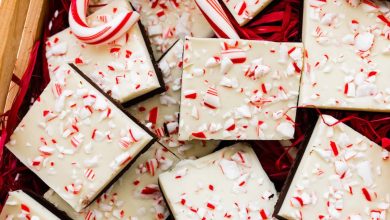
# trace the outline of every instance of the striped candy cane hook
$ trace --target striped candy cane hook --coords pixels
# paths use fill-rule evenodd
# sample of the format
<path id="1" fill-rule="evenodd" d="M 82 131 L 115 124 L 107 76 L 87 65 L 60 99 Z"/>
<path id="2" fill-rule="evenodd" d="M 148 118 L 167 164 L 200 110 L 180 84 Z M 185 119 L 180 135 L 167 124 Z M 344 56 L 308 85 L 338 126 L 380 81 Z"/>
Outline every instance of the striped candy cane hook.
<path id="1" fill-rule="evenodd" d="M 223 10 L 222 7 L 217 0 L 195 0 L 196 3 L 199 8 L 209 23 L 216 34 L 219 38 L 236 39 L 240 39 L 239 35 L 238 35 L 233 26 L 229 20 L 227 16 Z"/>
<path id="2" fill-rule="evenodd" d="M 120 13 L 113 19 L 107 23 L 103 25 L 95 27 L 89 27 L 86 20 L 86 16 L 89 0 L 72 0 L 69 12 L 69 24 L 71 29 L 73 33 L 79 40 L 88 44 L 105 44 L 113 41 L 119 38 L 129 30 L 139 19 L 139 14 L 134 11 L 129 11 L 125 13 Z"/>

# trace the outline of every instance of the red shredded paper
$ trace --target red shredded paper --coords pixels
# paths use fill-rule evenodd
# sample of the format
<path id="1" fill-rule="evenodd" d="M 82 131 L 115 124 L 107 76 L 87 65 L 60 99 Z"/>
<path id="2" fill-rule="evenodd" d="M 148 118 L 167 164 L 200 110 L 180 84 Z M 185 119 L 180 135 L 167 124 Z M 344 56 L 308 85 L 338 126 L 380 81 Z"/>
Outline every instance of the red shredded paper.
<path id="1" fill-rule="evenodd" d="M 301 0 L 275 0 L 268 6 L 262 12 L 243 27 L 241 27 L 229 12 L 225 5 L 222 3 L 225 11 L 241 38 L 253 40 L 265 40 L 281 42 L 299 42 L 301 37 L 301 20 L 303 1 Z"/>
<path id="2" fill-rule="evenodd" d="M 48 188 L 44 183 L 14 157 L 4 146 L 10 135 L 17 125 L 22 116 L 26 113 L 32 101 L 36 99 L 47 84 L 49 79 L 44 43 L 49 36 L 62 30 L 67 27 L 67 14 L 69 7 L 70 0 L 62 0 L 60 1 L 49 1 L 49 14 L 45 23 L 45 27 L 49 27 L 50 22 L 51 29 L 46 28 L 41 41 L 36 43 L 32 51 L 29 64 L 22 79 L 12 78 L 21 88 L 15 100 L 11 110 L 1 115 L 0 162 L 0 211 L 10 190 L 23 189 L 31 189 L 38 193 L 43 193 Z M 342 122 L 347 124 L 376 143 L 381 144 L 385 149 L 390 149 L 390 114 L 324 110 L 297 108 L 297 114 L 295 139 L 291 140 L 292 145 L 287 148 L 283 147 L 278 141 L 256 141 L 252 143 L 265 170 L 275 184 L 278 190 L 280 190 L 286 178 L 294 160 L 289 151 L 291 149 L 299 149 L 302 142 L 309 137 L 305 135 L 316 122 L 319 115 L 328 114 L 340 119 L 338 123 Z M 300 41 L 301 33 L 302 0 L 275 0 L 269 6 L 244 27 L 240 27 L 228 10 L 224 8 L 230 20 L 239 34 L 243 39 L 264 40 L 283 42 L 295 42 Z M 57 16 L 53 16 L 57 10 Z"/>

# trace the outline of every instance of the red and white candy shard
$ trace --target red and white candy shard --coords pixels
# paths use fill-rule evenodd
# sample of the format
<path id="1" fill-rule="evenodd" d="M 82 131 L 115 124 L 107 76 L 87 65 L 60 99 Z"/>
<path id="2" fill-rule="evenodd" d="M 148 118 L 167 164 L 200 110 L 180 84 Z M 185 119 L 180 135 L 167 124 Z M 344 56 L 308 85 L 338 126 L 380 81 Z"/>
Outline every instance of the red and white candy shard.
<path id="1" fill-rule="evenodd" d="M 179 133 L 179 140 L 199 139 L 204 140 L 282 140 L 291 139 L 294 135 L 294 123 L 300 77 L 303 53 L 302 44 L 296 43 L 279 43 L 260 41 L 188 38 L 185 43 L 183 64 L 182 93 L 180 112 Z"/>
<path id="2" fill-rule="evenodd" d="M 320 108 L 377 111 L 390 111 L 390 88 L 387 82 L 390 78 L 387 74 L 386 64 L 390 61 L 390 28 L 389 5 L 385 2 L 373 0 L 345 0 L 333 1 L 312 0 L 305 1 L 304 16 L 303 41 L 306 49 L 305 53 L 304 70 L 300 92 L 299 105 L 315 106 Z"/>
<path id="3" fill-rule="evenodd" d="M 179 220 L 194 219 L 268 219 L 272 218 L 273 209 L 277 199 L 276 191 L 273 184 L 264 171 L 253 149 L 243 144 L 236 144 L 196 160 L 183 160 L 176 165 L 173 170 L 163 173 L 159 177 L 160 186 L 166 200 L 175 219 Z"/>
<path id="4" fill-rule="evenodd" d="M 277 215 L 286 219 L 373 219 L 384 220 L 388 218 L 390 203 L 390 191 L 389 187 L 390 163 L 389 157 L 382 153 L 387 151 L 343 123 L 339 123 L 334 126 L 327 126 L 334 123 L 338 120 L 328 115 L 323 115 L 324 119 L 319 119 L 290 185 L 286 192 L 286 196 Z"/>
<path id="5" fill-rule="evenodd" d="M 176 155 L 181 158 L 198 157 L 204 156 L 212 152 L 218 146 L 218 141 L 209 141 L 207 142 L 195 140 L 191 141 L 179 141 L 178 137 L 180 102 L 181 84 L 182 64 L 183 42 L 180 40 L 165 54 L 159 63 L 160 70 L 162 70 L 166 87 L 166 92 L 155 96 L 129 108 L 128 111 L 144 124 L 159 137 L 161 143 L 172 151 Z M 193 99 L 202 98 L 202 94 L 195 90 L 186 90 L 181 92 L 185 99 Z M 194 109 L 194 114 L 193 118 L 197 116 L 197 109 Z"/>
<path id="6" fill-rule="evenodd" d="M 271 0 L 223 0 L 223 4 L 224 3 L 240 26 L 242 26 L 249 22 L 251 20 L 259 13 L 269 4 L 273 1 Z"/>
<path id="7" fill-rule="evenodd" d="M 139 18 L 139 14 L 131 10 L 124 12 L 119 13 L 110 21 L 104 24 L 96 26 L 91 26 L 87 21 L 86 16 L 89 0 L 72 0 L 70 5 L 69 16 L 69 25 L 74 35 L 81 41 L 86 43 L 95 45 L 100 44 L 106 44 L 112 42 L 116 40 L 127 32 L 132 26 L 138 22 Z"/>
<path id="8" fill-rule="evenodd" d="M 195 0 L 196 3 L 200 10 L 203 14 L 206 19 L 217 36 L 221 38 L 232 39 L 240 39 L 239 35 L 237 33 L 228 18 L 219 2 L 216 0 Z"/>
<path id="9" fill-rule="evenodd" d="M 56 220 L 61 220 L 59 218 L 27 194 L 20 190 L 9 192 L 9 195 L 2 208 L 2 212 L 0 214 L 0 219 L 8 220 L 17 219 L 27 219 L 36 220 L 38 219 L 47 220 L 51 219 Z"/>
<path id="10" fill-rule="evenodd" d="M 35 173 L 49 186 L 53 189 L 68 203 L 77 211 L 81 210 L 95 198 L 100 190 L 106 186 L 148 143 L 152 141 L 152 137 L 95 88 L 66 64 L 58 69 L 52 76 L 51 81 L 40 97 L 32 106 L 11 137 L 11 141 L 6 145 L 15 156 Z M 62 86 L 60 91 L 58 85 Z"/>
<path id="11" fill-rule="evenodd" d="M 70 217 L 75 220 L 81 220 L 90 219 L 92 220 L 98 216 L 112 216 L 116 219 L 127 219 L 136 218 L 140 219 L 163 220 L 169 216 L 169 212 L 163 199 L 158 184 L 158 175 L 167 170 L 180 160 L 171 153 L 167 149 L 156 143 L 136 160 L 132 166 L 124 174 L 112 187 L 85 209 L 78 213 L 76 212 L 52 190 L 45 193 L 44 197 L 62 211 L 63 211 Z"/>
<path id="12" fill-rule="evenodd" d="M 52 76 L 62 63 L 73 63 L 101 88 L 114 98 L 123 103 L 145 94 L 149 93 L 161 87 L 144 39 L 138 23 L 135 22 L 131 27 L 124 28 L 125 31 L 116 39 L 108 44 L 96 45 L 92 45 L 79 40 L 76 35 L 81 34 L 70 28 L 64 30 L 50 37 L 46 43 L 46 56 L 48 61 L 49 73 Z M 117 0 L 103 7 L 86 18 L 77 18 L 92 27 L 97 27 L 110 26 L 124 15 L 129 15 L 131 20 L 138 12 L 133 12 L 128 1 L 124 0 Z M 84 5 L 87 1 L 80 0 L 72 4 L 72 10 L 76 10 L 76 4 Z M 55 90 L 58 94 L 62 92 L 60 83 Z M 77 7 L 77 12 L 74 16 L 82 16 L 77 13 L 85 13 Z M 83 34 L 89 32 L 84 30 L 80 32 Z M 106 36 L 110 29 L 101 36 Z M 93 40 L 102 38 L 93 37 Z"/>

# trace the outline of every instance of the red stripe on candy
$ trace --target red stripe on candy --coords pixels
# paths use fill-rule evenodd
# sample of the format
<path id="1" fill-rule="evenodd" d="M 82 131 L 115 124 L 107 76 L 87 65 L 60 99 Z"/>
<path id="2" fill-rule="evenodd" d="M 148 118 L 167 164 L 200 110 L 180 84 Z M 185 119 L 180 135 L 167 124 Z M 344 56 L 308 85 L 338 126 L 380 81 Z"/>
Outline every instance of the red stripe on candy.
<path id="1" fill-rule="evenodd" d="M 119 25 L 115 28 L 114 29 L 110 34 L 98 41 L 91 43 L 92 44 L 99 44 L 104 42 L 116 35 L 123 27 L 123 25 L 124 27 L 129 19 L 130 21 L 131 15 L 132 17 L 133 12 L 129 12 L 131 13 L 128 13 Z"/>
<path id="2" fill-rule="evenodd" d="M 265 209 L 261 209 L 260 211 L 260 215 L 263 219 L 267 219 L 268 217 L 265 211 L 263 210 Z"/>
<path id="3" fill-rule="evenodd" d="M 376 16 L 388 26 L 390 26 L 390 21 L 382 14 L 380 15 Z"/>
<path id="4" fill-rule="evenodd" d="M 148 121 L 152 123 L 152 124 L 156 124 L 158 116 L 158 107 L 156 107 L 152 108 L 149 112 L 149 116 Z"/>
<path id="5" fill-rule="evenodd" d="M 371 196 L 366 188 L 362 188 L 362 192 L 366 199 L 366 200 L 371 202 L 372 200 Z"/>
<path id="6" fill-rule="evenodd" d="M 338 150 L 336 143 L 334 141 L 330 141 L 330 145 L 333 153 L 335 155 L 333 156 L 338 156 L 339 153 Z"/>
<path id="7" fill-rule="evenodd" d="M 80 18 L 80 14 L 77 7 L 77 0 L 72 0 L 70 7 L 70 12 L 76 22 L 80 25 L 84 27 L 88 27 L 88 25 Z M 85 13 L 84 11 L 83 13 Z"/>
<path id="8" fill-rule="evenodd" d="M 205 136 L 204 132 L 193 132 L 192 135 L 193 136 L 197 138 L 200 138 L 205 139 L 206 138 L 206 134 Z"/>
<path id="9" fill-rule="evenodd" d="M 215 208 L 215 206 L 213 204 L 209 203 L 207 203 L 207 207 L 210 209 L 214 210 Z"/>

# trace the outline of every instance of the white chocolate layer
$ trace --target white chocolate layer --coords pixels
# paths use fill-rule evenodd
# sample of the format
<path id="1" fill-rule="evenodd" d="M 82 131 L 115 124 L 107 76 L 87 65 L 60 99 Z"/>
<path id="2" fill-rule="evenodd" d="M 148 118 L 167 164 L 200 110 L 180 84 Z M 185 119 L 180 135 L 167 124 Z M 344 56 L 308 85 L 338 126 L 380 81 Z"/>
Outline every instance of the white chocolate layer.
<path id="1" fill-rule="evenodd" d="M 347 219 L 354 220 L 373 219 L 384 220 L 389 218 L 390 196 L 390 167 L 389 152 L 371 141 L 343 123 L 339 123 L 334 126 L 327 126 L 334 124 L 337 120 L 330 116 L 323 115 L 327 125 L 319 119 L 294 176 L 280 210 L 277 214 L 287 219 Z"/>
<path id="2" fill-rule="evenodd" d="M 147 145 L 153 140 L 151 136 L 116 106 L 107 99 L 96 89 L 77 73 L 69 65 L 64 65 L 53 73 L 51 81 L 12 134 L 10 141 L 6 146 L 19 160 L 29 168 L 78 212 L 91 202 L 104 187 Z"/>
<path id="3" fill-rule="evenodd" d="M 159 176 L 159 181 L 161 189 L 173 215 L 176 220 L 219 219 L 265 219 L 271 217 L 277 198 L 276 191 L 273 184 L 264 171 L 253 149 L 243 144 L 237 144 L 196 160 L 184 160 L 178 163 L 174 169 Z"/>
<path id="4" fill-rule="evenodd" d="M 223 1 L 228 9 L 240 26 L 243 26 L 251 20 L 258 14 L 269 4 L 273 1 L 271 0 L 223 0 Z"/>
<path id="5" fill-rule="evenodd" d="M 303 34 L 303 40 L 306 50 L 305 65 L 301 83 L 299 105 L 314 105 L 319 108 L 376 111 L 390 111 L 390 92 L 388 66 L 390 59 L 390 27 L 385 21 L 389 21 L 390 4 L 385 1 L 358 1 L 336 0 L 332 1 L 312 0 L 305 0 L 304 7 Z"/>
<path id="6" fill-rule="evenodd" d="M 46 44 L 46 56 L 48 60 L 49 70 L 51 74 L 61 65 L 65 63 L 74 63 L 91 79 L 114 98 L 123 103 L 155 90 L 161 87 L 149 53 L 141 31 L 139 25 L 135 24 L 124 36 L 114 42 L 107 45 L 89 45 L 81 42 L 74 36 L 69 28 L 62 31 L 49 38 Z M 128 1 L 124 0 L 117 0 L 102 8 L 87 18 L 88 23 L 92 26 L 96 25 L 100 25 L 114 18 L 117 14 L 132 10 Z"/>
<path id="7" fill-rule="evenodd" d="M 294 124 L 298 94 L 302 63 L 302 43 L 279 43 L 264 41 L 213 39 L 190 38 L 186 41 L 183 63 L 184 67 L 182 81 L 179 134 L 179 140 L 203 139 L 230 140 L 240 139 L 247 140 L 274 140 L 291 139 L 294 134 Z"/>
<path id="8" fill-rule="evenodd" d="M 204 156 L 210 153 L 218 146 L 219 142 L 217 141 L 209 141 L 207 142 L 195 140 L 191 141 L 178 141 L 178 134 L 180 103 L 181 82 L 182 68 L 183 41 L 179 40 L 167 53 L 159 62 L 159 66 L 163 73 L 164 79 L 166 86 L 166 92 L 148 99 L 132 107 L 128 108 L 129 112 L 153 131 L 159 138 L 161 143 L 168 148 L 174 153 L 181 158 L 198 157 Z"/>
<path id="9" fill-rule="evenodd" d="M 147 0 L 131 0 L 137 12 L 139 12 L 141 16 L 141 21 L 147 30 L 152 46 L 155 58 L 158 59 L 179 39 L 183 39 L 187 36 L 200 37 L 210 37 L 214 35 L 214 33 L 206 20 L 196 5 L 194 0 L 157 0 L 153 1 Z"/>
<path id="10" fill-rule="evenodd" d="M 7 200 L 3 207 L 2 211 L 0 215 L 0 219 L 5 220 L 21 219 L 42 220 L 55 220 L 60 219 L 47 209 L 28 195 L 20 190 L 10 192 Z"/>
<path id="11" fill-rule="evenodd" d="M 115 219 L 160 220 L 166 219 L 169 215 L 169 213 L 158 186 L 158 175 L 178 162 L 178 158 L 171 153 L 159 144 L 155 143 L 152 147 L 139 157 L 124 175 L 106 192 L 96 201 L 81 212 L 77 213 L 56 194 L 51 190 L 45 193 L 45 198 L 57 207 L 68 214 L 73 220 L 95 219 Z"/>
<path id="12" fill-rule="evenodd" d="M 131 0 L 131 4 L 135 7 L 136 10 L 141 16 L 140 20 L 145 27 L 152 45 L 153 53 L 156 60 L 159 60 L 166 51 L 179 39 L 183 39 L 187 36 L 200 37 L 212 37 L 214 34 L 209 24 L 200 11 L 193 0 Z M 95 0 L 93 4 L 96 5 L 106 4 L 114 0 Z"/>

